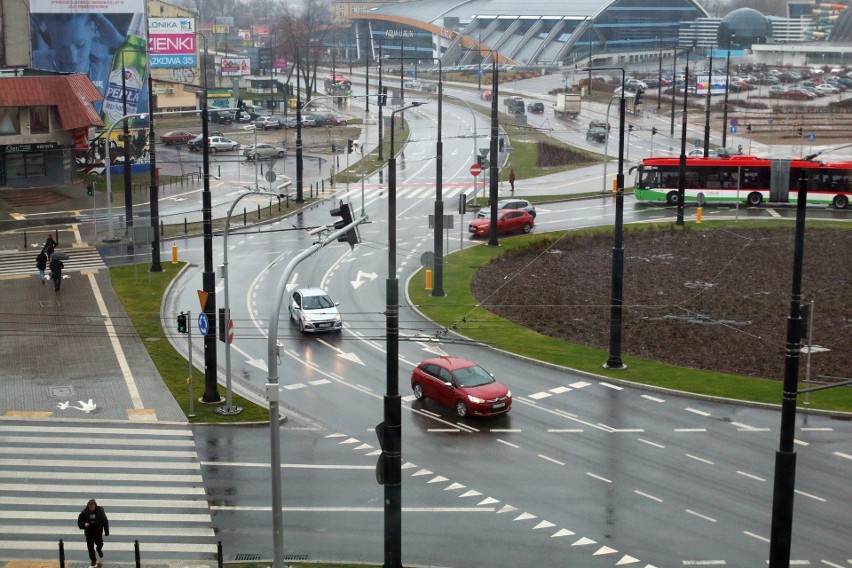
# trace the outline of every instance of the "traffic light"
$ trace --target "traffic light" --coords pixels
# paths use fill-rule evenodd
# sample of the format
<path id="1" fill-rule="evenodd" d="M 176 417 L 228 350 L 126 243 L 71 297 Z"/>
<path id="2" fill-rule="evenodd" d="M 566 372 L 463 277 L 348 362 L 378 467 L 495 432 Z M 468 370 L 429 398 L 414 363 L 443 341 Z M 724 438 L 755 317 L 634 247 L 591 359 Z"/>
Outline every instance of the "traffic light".
<path id="1" fill-rule="evenodd" d="M 500 137 L 498 142 L 499 146 L 499 151 L 502 152 L 504 151 L 505 139 L 501 137 Z"/>
<path id="2" fill-rule="evenodd" d="M 751 123 L 747 123 L 746 128 L 747 128 L 747 132 L 751 132 L 752 130 L 752 125 Z"/>
<path id="3" fill-rule="evenodd" d="M 657 134 L 657 132 L 658 132 L 656 127 L 652 127 L 651 132 L 652 136 Z"/>
<path id="4" fill-rule="evenodd" d="M 333 143 L 332 145 L 331 143 L 331 151 L 333 155 L 336 155 L 337 153 L 337 145 Z"/>
<path id="5" fill-rule="evenodd" d="M 87 195 L 89 196 L 93 196 L 94 194 L 94 184 L 92 183 L 88 183 L 87 186 Z"/>
<path id="6" fill-rule="evenodd" d="M 237 102 L 237 108 L 240 110 L 244 110 L 246 105 L 246 103 L 242 100 L 244 99 L 239 98 Z"/>
<path id="7" fill-rule="evenodd" d="M 218 340 L 224 343 L 227 343 L 226 336 L 227 325 L 224 308 L 219 308 L 218 311 Z"/>
<path id="8" fill-rule="evenodd" d="M 644 95 L 644 89 L 638 88 L 635 94 L 634 101 L 634 107 L 638 106 L 642 104 L 642 99 Z"/>
<path id="9" fill-rule="evenodd" d="M 342 229 L 353 222 L 353 215 L 351 205 L 341 201 L 338 208 L 332 209 L 330 213 L 332 217 L 341 217 L 341 219 L 334 222 L 334 229 L 338 230 Z M 337 238 L 337 242 L 348 242 L 353 249 L 359 240 L 356 227 L 353 227 L 343 235 Z"/>
<path id="10" fill-rule="evenodd" d="M 804 303 L 799 306 L 799 316 L 801 320 L 800 329 L 800 340 L 809 338 L 809 331 L 811 308 L 811 303 Z"/>
<path id="11" fill-rule="evenodd" d="M 188 333 L 187 326 L 187 315 L 181 312 L 177 317 L 177 329 L 179 333 Z"/>
<path id="12" fill-rule="evenodd" d="M 350 139 L 348 140 L 347 141 L 347 154 L 349 154 L 353 153 L 354 147 L 354 140 Z"/>
<path id="13" fill-rule="evenodd" d="M 381 89 L 378 98 L 378 105 L 381 106 L 386 106 L 387 102 L 387 95 L 388 91 L 387 87 L 381 87 Z"/>
<path id="14" fill-rule="evenodd" d="M 390 427 L 383 421 L 377 425 L 375 429 L 380 446 L 382 450 L 378 458 L 376 466 L 376 476 L 377 482 L 381 485 L 397 486 L 401 484 L 401 448 L 400 429 L 398 426 L 395 428 Z"/>
<path id="15" fill-rule="evenodd" d="M 628 127 L 628 132 L 632 132 L 634 128 L 634 126 L 633 124 L 629 124 Z"/>
<path id="16" fill-rule="evenodd" d="M 800 138 L 803 134 L 803 127 L 802 129 L 801 127 L 797 129 L 797 133 Z"/>

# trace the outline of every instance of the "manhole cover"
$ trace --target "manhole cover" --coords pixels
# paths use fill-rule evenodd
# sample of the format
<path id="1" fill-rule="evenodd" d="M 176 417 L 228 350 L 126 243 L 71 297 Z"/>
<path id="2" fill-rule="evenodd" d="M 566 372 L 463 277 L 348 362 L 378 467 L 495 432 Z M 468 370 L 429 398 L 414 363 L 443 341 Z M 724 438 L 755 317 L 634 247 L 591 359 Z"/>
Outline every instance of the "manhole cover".
<path id="1" fill-rule="evenodd" d="M 236 554 L 235 557 L 235 561 L 258 561 L 262 560 L 261 554 Z"/>
<path id="2" fill-rule="evenodd" d="M 72 387 L 68 386 L 60 386 L 58 387 L 50 387 L 49 389 L 50 395 L 55 397 L 62 398 L 67 398 L 72 396 L 73 392 Z"/>

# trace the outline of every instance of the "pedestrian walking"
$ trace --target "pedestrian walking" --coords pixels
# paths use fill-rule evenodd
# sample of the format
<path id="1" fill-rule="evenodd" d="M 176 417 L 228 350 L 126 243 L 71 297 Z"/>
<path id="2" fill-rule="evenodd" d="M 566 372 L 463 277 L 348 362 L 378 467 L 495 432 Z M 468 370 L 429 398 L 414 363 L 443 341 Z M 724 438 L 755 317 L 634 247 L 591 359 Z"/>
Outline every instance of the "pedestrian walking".
<path id="1" fill-rule="evenodd" d="M 41 283 L 44 284 L 45 280 L 45 272 L 47 268 L 48 262 L 47 254 L 42 250 L 37 257 L 36 266 L 39 272 L 40 276 Z"/>
<path id="2" fill-rule="evenodd" d="M 54 284 L 54 288 L 57 293 L 60 289 L 62 276 L 61 274 L 64 267 L 64 263 L 57 258 L 53 258 L 50 262 L 49 266 L 51 274 L 51 279 Z"/>
<path id="3" fill-rule="evenodd" d="M 91 563 L 91 568 L 97 568 L 98 562 L 95 553 L 101 558 L 103 558 L 103 536 L 109 536 L 109 525 L 107 517 L 103 507 L 97 505 L 95 499 L 90 499 L 85 507 L 78 516 L 78 527 L 83 530 L 86 538 L 87 547 Z"/>
<path id="4" fill-rule="evenodd" d="M 513 167 L 510 171 L 509 177 L 509 181 L 511 189 L 511 193 L 514 193 L 515 187 L 514 188 L 516 178 L 515 173 Z"/>
<path id="5" fill-rule="evenodd" d="M 52 234 L 49 234 L 42 251 L 47 255 L 48 261 L 50 260 L 57 245 L 57 242 L 53 238 Z"/>

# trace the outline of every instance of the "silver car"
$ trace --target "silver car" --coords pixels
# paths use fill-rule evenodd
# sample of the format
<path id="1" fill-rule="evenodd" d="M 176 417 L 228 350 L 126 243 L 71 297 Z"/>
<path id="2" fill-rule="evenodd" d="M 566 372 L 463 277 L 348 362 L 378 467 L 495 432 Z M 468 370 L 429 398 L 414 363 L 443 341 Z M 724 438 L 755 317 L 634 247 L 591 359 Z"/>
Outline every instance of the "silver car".
<path id="1" fill-rule="evenodd" d="M 289 314 L 291 321 L 297 325 L 302 333 L 310 333 L 326 331 L 338 332 L 342 331 L 342 319 L 338 310 L 338 303 L 334 302 L 322 288 L 299 288 L 292 292 L 288 307 Z"/>
<path id="2" fill-rule="evenodd" d="M 277 158 L 284 158 L 286 155 L 286 151 L 284 148 L 273 146 L 275 145 L 264 143 L 259 143 L 256 145 L 249 145 L 245 147 L 243 153 L 249 160 Z"/>
<path id="3" fill-rule="evenodd" d="M 520 199 L 505 199 L 497 201 L 497 210 L 510 209 L 515 209 L 527 211 L 534 219 L 536 216 L 536 211 L 534 206 L 529 201 Z M 482 207 L 477 213 L 476 217 L 480 219 L 485 218 L 490 218 L 490 207 Z"/>

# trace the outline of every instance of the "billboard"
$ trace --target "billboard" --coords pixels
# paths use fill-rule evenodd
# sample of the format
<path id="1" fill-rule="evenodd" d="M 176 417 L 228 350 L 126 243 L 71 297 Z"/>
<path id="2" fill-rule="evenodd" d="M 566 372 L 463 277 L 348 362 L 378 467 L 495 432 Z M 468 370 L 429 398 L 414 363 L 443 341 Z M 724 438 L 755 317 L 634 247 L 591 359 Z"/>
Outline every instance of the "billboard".
<path id="1" fill-rule="evenodd" d="M 727 77 L 724 73 L 719 75 L 713 75 L 710 79 L 711 91 L 711 95 L 722 95 L 725 93 L 727 81 Z M 698 74 L 696 78 L 696 95 L 706 95 L 708 87 L 708 74 Z"/>
<path id="2" fill-rule="evenodd" d="M 250 59 L 246 57 L 223 57 L 221 60 L 221 77 L 250 75 Z"/>
<path id="3" fill-rule="evenodd" d="M 115 94 L 117 84 L 122 104 L 125 102 L 121 87 L 123 75 L 126 93 L 128 114 L 147 112 L 148 106 L 147 89 L 141 87 L 146 84 L 147 72 L 145 16 L 144 0 L 75 0 L 72 4 L 65 0 L 30 0 L 31 36 L 33 68 L 53 71 L 82 73 L 87 74 L 106 100 L 92 103 L 96 110 L 102 112 L 104 104 L 111 99 L 110 94 Z"/>
<path id="4" fill-rule="evenodd" d="M 195 22 L 193 18 L 150 18 L 148 24 L 148 45 L 151 68 L 175 68 L 186 67 L 195 68 L 197 64 L 197 48 Z"/>

